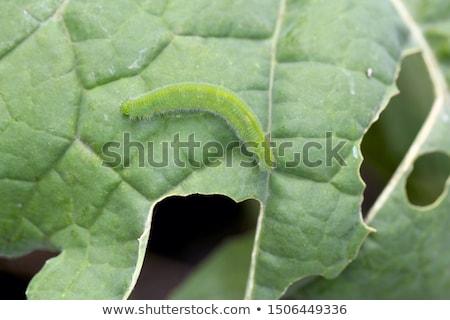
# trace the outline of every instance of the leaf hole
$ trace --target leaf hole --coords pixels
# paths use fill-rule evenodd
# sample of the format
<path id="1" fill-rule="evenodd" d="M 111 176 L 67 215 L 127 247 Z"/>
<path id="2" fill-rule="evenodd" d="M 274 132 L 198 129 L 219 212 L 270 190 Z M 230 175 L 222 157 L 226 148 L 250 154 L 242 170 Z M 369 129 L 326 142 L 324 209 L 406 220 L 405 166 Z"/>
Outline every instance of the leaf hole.
<path id="1" fill-rule="evenodd" d="M 184 197 L 180 196 L 168 197 L 157 204 L 154 209 L 150 239 L 148 244 L 146 258 L 143 265 L 141 274 L 131 297 L 133 299 L 165 299 L 203 259 L 213 252 L 215 248 L 228 238 L 234 235 L 242 234 L 255 228 L 260 206 L 258 201 L 250 199 L 237 203 L 229 197 L 218 195 L 204 195 L 196 194 Z"/>
<path id="2" fill-rule="evenodd" d="M 405 57 L 401 65 L 401 70 L 397 82 L 400 93 L 391 99 L 385 110 L 381 113 L 379 119 L 373 123 L 363 138 L 361 147 L 364 158 L 361 168 L 361 175 L 366 184 L 362 206 L 363 215 L 367 214 L 371 207 L 385 187 L 413 142 L 424 122 L 430 110 L 434 100 L 433 86 L 423 59 L 422 55 L 418 53 Z"/>
<path id="3" fill-rule="evenodd" d="M 444 193 L 446 181 L 447 181 L 450 175 L 450 157 L 444 153 L 438 152 L 434 152 L 423 155 L 416 159 L 413 170 L 407 178 L 406 187 L 407 196 L 411 204 L 419 206 L 427 206 L 433 204 Z"/>

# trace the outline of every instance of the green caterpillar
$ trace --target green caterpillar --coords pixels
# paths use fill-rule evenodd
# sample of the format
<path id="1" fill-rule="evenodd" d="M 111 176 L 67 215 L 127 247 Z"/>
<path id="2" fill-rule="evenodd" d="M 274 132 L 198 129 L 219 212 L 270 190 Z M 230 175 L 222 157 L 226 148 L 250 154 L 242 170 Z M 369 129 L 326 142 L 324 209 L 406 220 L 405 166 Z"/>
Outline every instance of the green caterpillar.
<path id="1" fill-rule="evenodd" d="M 120 111 L 125 115 L 132 117 L 149 117 L 157 114 L 169 112 L 187 111 L 208 112 L 216 115 L 225 120 L 234 131 L 240 140 L 247 144 L 252 144 L 252 150 L 248 150 L 254 153 L 257 158 L 259 166 L 263 171 L 270 171 L 273 169 L 274 159 L 270 145 L 259 122 L 253 115 L 251 111 L 243 99 L 229 89 L 216 85 L 204 83 L 177 83 L 157 88 L 149 92 L 133 98 L 125 100 L 120 104 Z"/>

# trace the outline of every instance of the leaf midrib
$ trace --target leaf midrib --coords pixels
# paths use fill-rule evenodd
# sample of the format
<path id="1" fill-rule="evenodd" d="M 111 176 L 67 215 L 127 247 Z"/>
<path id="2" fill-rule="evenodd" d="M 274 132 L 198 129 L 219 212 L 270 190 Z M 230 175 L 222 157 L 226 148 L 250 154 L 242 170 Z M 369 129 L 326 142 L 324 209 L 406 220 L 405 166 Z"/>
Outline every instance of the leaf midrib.
<path id="1" fill-rule="evenodd" d="M 273 90 L 275 74 L 275 70 L 277 63 L 277 44 L 281 31 L 281 27 L 286 10 L 286 0 L 280 0 L 279 9 L 277 15 L 276 24 L 271 40 L 271 58 L 269 79 L 268 98 L 268 115 L 267 132 L 270 136 L 272 129 L 273 96 Z M 245 297 L 247 299 L 251 299 L 253 295 L 256 263 L 257 252 L 260 246 L 259 246 L 261 235 L 261 231 L 265 215 L 265 210 L 264 210 L 269 194 L 269 180 L 271 176 L 271 173 L 266 173 L 266 183 L 264 197 L 261 201 L 261 203 L 256 230 L 254 245 L 253 246 L 251 262 Z"/>

